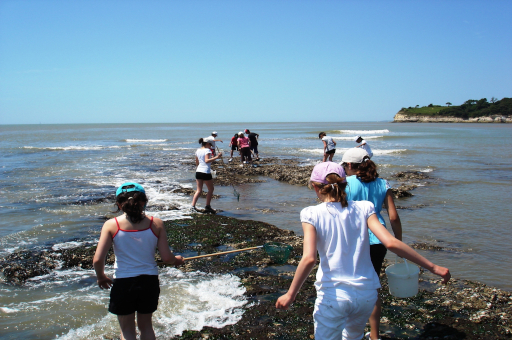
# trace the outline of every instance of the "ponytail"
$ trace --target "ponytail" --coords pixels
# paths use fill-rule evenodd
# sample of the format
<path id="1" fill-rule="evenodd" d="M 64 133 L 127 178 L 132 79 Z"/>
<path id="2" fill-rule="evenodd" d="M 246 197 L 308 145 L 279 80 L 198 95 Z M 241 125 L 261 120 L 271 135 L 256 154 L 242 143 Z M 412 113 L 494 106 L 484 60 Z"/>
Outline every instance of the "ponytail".
<path id="1" fill-rule="evenodd" d="M 340 202 L 342 207 L 347 207 L 348 205 L 345 189 L 347 185 L 347 183 L 344 178 L 341 178 L 337 173 L 330 173 L 326 178 L 328 183 L 324 184 L 317 182 L 312 182 L 315 186 L 319 188 L 319 192 L 323 195 L 328 197 L 330 201 L 336 202 Z"/>
<path id="2" fill-rule="evenodd" d="M 119 209 L 115 212 L 123 211 L 128 216 L 129 220 L 133 223 L 138 223 L 142 221 L 145 217 L 145 207 L 148 201 L 148 199 L 145 193 L 137 191 L 132 191 L 130 192 L 126 192 L 119 194 L 116 198 L 116 204 Z"/>

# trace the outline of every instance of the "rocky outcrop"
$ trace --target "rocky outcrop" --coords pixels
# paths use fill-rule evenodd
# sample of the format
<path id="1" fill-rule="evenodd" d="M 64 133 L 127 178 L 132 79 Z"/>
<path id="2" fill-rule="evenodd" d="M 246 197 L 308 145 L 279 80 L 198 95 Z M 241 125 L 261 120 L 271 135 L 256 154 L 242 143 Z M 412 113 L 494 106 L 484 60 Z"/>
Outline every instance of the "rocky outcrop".
<path id="1" fill-rule="evenodd" d="M 395 116 L 393 122 L 406 122 L 429 123 L 512 123 L 512 116 L 493 115 L 491 116 L 480 117 L 465 119 L 457 117 L 448 116 L 440 117 L 427 116 L 413 115 L 408 115 L 400 111 Z"/>

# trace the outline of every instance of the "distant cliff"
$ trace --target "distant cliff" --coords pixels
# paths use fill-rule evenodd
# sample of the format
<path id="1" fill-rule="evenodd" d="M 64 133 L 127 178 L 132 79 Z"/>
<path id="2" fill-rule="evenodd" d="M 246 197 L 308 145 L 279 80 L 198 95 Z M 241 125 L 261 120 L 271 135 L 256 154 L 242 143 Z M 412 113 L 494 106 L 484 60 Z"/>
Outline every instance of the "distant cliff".
<path id="1" fill-rule="evenodd" d="M 493 97 L 489 103 L 485 97 L 479 100 L 468 100 L 459 106 L 454 106 L 448 101 L 445 106 L 430 104 L 427 106 L 420 107 L 417 105 L 414 107 L 403 108 L 394 116 L 394 122 L 426 122 L 437 123 L 441 122 L 448 123 L 512 123 L 512 98 L 504 98 L 500 100 Z"/>
<path id="2" fill-rule="evenodd" d="M 430 116 L 412 115 L 406 114 L 402 111 L 399 111 L 394 117 L 394 122 L 399 123 L 415 122 L 424 123 L 512 123 L 512 116 L 507 116 L 495 115 L 484 117 L 477 117 L 464 119 L 464 118 L 449 116 Z"/>

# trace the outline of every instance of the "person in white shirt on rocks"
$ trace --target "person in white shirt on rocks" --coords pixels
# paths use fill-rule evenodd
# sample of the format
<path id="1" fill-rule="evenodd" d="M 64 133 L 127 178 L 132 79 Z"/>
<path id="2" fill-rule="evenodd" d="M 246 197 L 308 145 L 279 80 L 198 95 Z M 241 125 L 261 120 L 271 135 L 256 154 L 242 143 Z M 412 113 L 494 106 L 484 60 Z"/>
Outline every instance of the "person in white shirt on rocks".
<path id="1" fill-rule="evenodd" d="M 324 162 L 315 166 L 311 175 L 310 182 L 317 196 L 323 203 L 303 209 L 300 216 L 304 233 L 303 248 L 303 256 L 298 266 L 293 280 L 287 293 L 277 299 L 276 308 L 285 310 L 289 308 L 317 261 L 317 251 L 320 258 L 315 284 L 317 295 L 313 314 L 315 327 L 315 339 L 324 340 L 360 340 L 363 336 L 364 328 L 377 300 L 377 290 L 380 286 L 379 280 L 371 261 L 368 228 L 380 239 L 387 249 L 425 268 L 444 279 L 443 283 L 447 283 L 451 276 L 448 269 L 434 264 L 391 235 L 378 220 L 373 203 L 366 201 L 347 201 L 345 190 L 346 184 L 345 173 L 341 165 L 331 162 Z"/>

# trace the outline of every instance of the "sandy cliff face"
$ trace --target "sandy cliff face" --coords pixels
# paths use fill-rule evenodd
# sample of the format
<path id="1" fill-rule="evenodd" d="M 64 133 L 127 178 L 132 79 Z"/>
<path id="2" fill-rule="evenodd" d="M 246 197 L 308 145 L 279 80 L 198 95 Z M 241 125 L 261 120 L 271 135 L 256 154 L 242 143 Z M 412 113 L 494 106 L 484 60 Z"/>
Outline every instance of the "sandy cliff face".
<path id="1" fill-rule="evenodd" d="M 447 117 L 416 116 L 411 116 L 398 112 L 394 118 L 394 122 L 409 122 L 432 123 L 512 123 L 512 116 L 506 116 L 496 115 L 490 116 L 465 119 L 454 117 L 447 116 Z"/>

